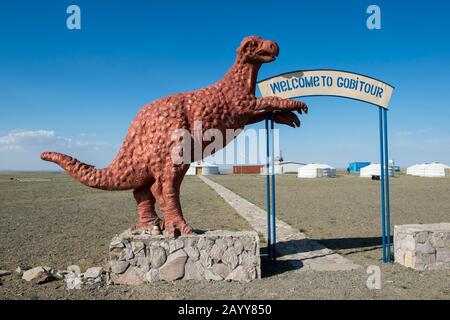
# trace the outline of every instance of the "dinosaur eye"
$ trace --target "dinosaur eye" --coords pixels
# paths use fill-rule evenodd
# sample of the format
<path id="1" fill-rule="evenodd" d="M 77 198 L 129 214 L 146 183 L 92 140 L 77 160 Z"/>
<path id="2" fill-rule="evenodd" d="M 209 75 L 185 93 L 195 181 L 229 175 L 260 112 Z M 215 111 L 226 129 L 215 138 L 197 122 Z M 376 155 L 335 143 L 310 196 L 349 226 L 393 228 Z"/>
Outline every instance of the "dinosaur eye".
<path id="1" fill-rule="evenodd" d="M 251 42 L 247 43 L 247 48 L 254 48 L 255 46 L 255 45 L 254 41 L 249 41 Z"/>

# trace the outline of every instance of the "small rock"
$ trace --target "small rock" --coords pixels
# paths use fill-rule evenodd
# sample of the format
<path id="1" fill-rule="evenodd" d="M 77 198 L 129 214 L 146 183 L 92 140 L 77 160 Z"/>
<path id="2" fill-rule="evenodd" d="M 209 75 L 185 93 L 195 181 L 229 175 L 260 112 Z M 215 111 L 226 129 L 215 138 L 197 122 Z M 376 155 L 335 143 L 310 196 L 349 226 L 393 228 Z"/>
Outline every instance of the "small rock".
<path id="1" fill-rule="evenodd" d="M 222 263 L 217 263 L 219 264 L 214 264 L 212 267 L 212 271 L 224 279 L 230 274 L 231 270 L 229 267 Z"/>
<path id="2" fill-rule="evenodd" d="M 439 248 L 443 248 L 445 245 L 446 234 L 438 232 L 434 233 L 433 234 L 431 240 L 432 243 L 434 247 Z"/>
<path id="3" fill-rule="evenodd" d="M 150 259 L 145 257 L 138 257 L 136 260 L 136 265 L 142 268 L 143 267 L 149 267 L 151 263 Z"/>
<path id="4" fill-rule="evenodd" d="M 234 248 L 228 248 L 223 255 L 222 259 L 223 263 L 229 267 L 232 270 L 238 265 L 239 261 L 238 257 L 235 253 L 235 252 Z"/>
<path id="5" fill-rule="evenodd" d="M 150 260 L 152 268 L 158 268 L 163 265 L 166 261 L 166 253 L 164 249 L 165 248 L 153 246 L 150 249 Z"/>
<path id="6" fill-rule="evenodd" d="M 243 242 L 237 241 L 236 240 L 234 244 L 234 248 L 236 255 L 237 255 L 241 254 L 244 249 L 244 247 L 242 243 Z"/>
<path id="7" fill-rule="evenodd" d="M 169 252 L 170 247 L 168 242 L 166 241 L 161 241 L 159 244 L 159 246 L 163 248 L 163 250 L 164 248 L 166 252 Z"/>
<path id="8" fill-rule="evenodd" d="M 191 260 L 188 260 L 185 265 L 185 268 L 183 280 L 203 280 L 203 278 L 201 274 L 198 269 L 198 264 Z"/>
<path id="9" fill-rule="evenodd" d="M 125 272 L 129 265 L 129 262 L 125 261 L 112 261 L 110 262 L 111 270 L 112 272 L 116 274 L 120 274 Z"/>
<path id="10" fill-rule="evenodd" d="M 187 254 L 188 254 L 189 258 L 193 260 L 194 261 L 198 261 L 200 256 L 200 253 L 198 249 L 193 247 L 187 247 L 184 249 Z"/>
<path id="11" fill-rule="evenodd" d="M 142 250 L 136 253 L 135 254 L 135 258 L 141 258 L 145 257 L 145 250 Z"/>
<path id="12" fill-rule="evenodd" d="M 92 279 L 97 278 L 101 275 L 102 271 L 102 267 L 90 267 L 92 268 L 88 268 L 84 274 L 83 273 L 84 278 L 88 279 Z"/>
<path id="13" fill-rule="evenodd" d="M 123 274 L 122 274 L 115 279 L 114 280 L 114 284 L 131 285 L 137 285 L 141 284 L 145 282 L 145 274 L 143 271 L 136 267 L 131 267 Z"/>
<path id="14" fill-rule="evenodd" d="M 67 271 L 75 273 L 76 275 L 80 275 L 81 274 L 81 270 L 79 266 L 77 265 L 72 265 L 67 267 Z"/>
<path id="15" fill-rule="evenodd" d="M 229 247 L 233 247 L 234 243 L 234 241 L 232 237 L 230 236 L 226 236 L 228 237 L 225 237 L 226 246 Z"/>
<path id="16" fill-rule="evenodd" d="M 240 264 L 246 267 L 246 266 L 251 267 L 258 265 L 258 259 L 257 257 L 246 252 L 243 252 L 240 256 Z"/>
<path id="17" fill-rule="evenodd" d="M 210 256 L 209 256 L 207 252 L 202 250 L 200 253 L 200 262 L 203 266 L 205 269 L 211 267 L 212 265 L 212 260 Z"/>
<path id="18" fill-rule="evenodd" d="M 249 280 L 252 279 L 256 279 L 257 277 L 257 271 L 255 267 L 243 267 L 246 268 L 247 272 L 249 276 Z"/>
<path id="19" fill-rule="evenodd" d="M 198 237 L 190 236 L 192 237 L 189 237 L 185 238 L 185 245 L 186 249 L 188 247 L 197 247 L 198 241 L 199 241 Z"/>
<path id="20" fill-rule="evenodd" d="M 159 276 L 161 280 L 172 281 L 182 278 L 184 275 L 184 270 L 186 261 L 188 257 L 184 250 L 182 249 L 176 251 L 168 256 L 166 263 L 159 269 Z"/>
<path id="21" fill-rule="evenodd" d="M 157 236 L 161 234 L 161 231 L 159 227 L 155 225 L 155 226 L 152 227 L 151 234 L 153 236 Z"/>
<path id="22" fill-rule="evenodd" d="M 145 273 L 147 273 L 150 269 L 150 265 L 148 264 L 149 265 L 144 265 L 138 267 Z"/>
<path id="23" fill-rule="evenodd" d="M 137 259 L 133 259 L 128 261 L 129 262 L 131 266 L 137 266 Z"/>
<path id="24" fill-rule="evenodd" d="M 249 282 L 250 281 L 248 273 L 246 269 L 242 266 L 239 266 L 231 272 L 226 278 L 226 280 L 237 281 Z"/>
<path id="25" fill-rule="evenodd" d="M 416 243 L 413 236 L 411 235 L 407 235 L 404 240 L 403 239 L 401 245 L 402 249 L 403 249 L 411 251 L 416 249 Z"/>
<path id="26" fill-rule="evenodd" d="M 134 254 L 131 248 L 126 248 L 124 249 L 123 249 L 120 258 L 119 256 L 119 260 L 130 260 L 134 258 Z"/>
<path id="27" fill-rule="evenodd" d="M 131 249 L 131 246 L 130 239 L 126 239 L 128 240 L 124 240 L 123 243 L 125 246 L 125 248 L 127 248 Z"/>
<path id="28" fill-rule="evenodd" d="M 223 280 L 223 278 L 215 273 L 209 269 L 205 269 L 204 274 L 205 279 L 209 281 L 211 280 L 214 281 L 218 281 Z"/>
<path id="29" fill-rule="evenodd" d="M 219 242 L 220 239 L 218 239 L 214 245 L 212 247 L 210 253 L 210 257 L 216 262 L 220 261 L 221 260 L 225 250 L 224 251 L 224 247 L 219 244 L 216 243 Z"/>
<path id="30" fill-rule="evenodd" d="M 50 281 L 54 278 L 52 276 L 45 268 L 41 267 L 37 267 L 32 269 L 31 269 L 24 272 L 22 276 L 22 279 L 27 280 L 25 281 L 30 282 L 38 284 L 42 284 Z"/>
<path id="31" fill-rule="evenodd" d="M 255 252 L 255 246 L 256 244 L 255 239 L 250 237 L 245 237 L 247 238 L 243 238 L 243 245 L 245 250 L 251 253 Z"/>
<path id="32" fill-rule="evenodd" d="M 133 241 L 131 245 L 132 251 L 135 255 L 136 254 L 140 252 L 145 249 L 145 244 L 141 241 Z"/>
<path id="33" fill-rule="evenodd" d="M 183 248 L 184 246 L 184 245 L 183 241 L 179 240 L 173 240 L 169 242 L 169 253 L 172 253 L 178 250 Z"/>
<path id="34" fill-rule="evenodd" d="M 0 270 L 0 277 L 9 275 L 12 273 L 10 271 L 4 270 Z"/>
<path id="35" fill-rule="evenodd" d="M 447 264 L 447 265 L 450 264 L 450 248 L 438 248 L 436 256 L 436 261 L 439 262 Z"/>
<path id="36" fill-rule="evenodd" d="M 227 242 L 223 239 L 220 238 L 216 240 L 215 243 L 217 245 L 224 251 L 227 249 Z"/>
<path id="37" fill-rule="evenodd" d="M 117 236 L 113 238 L 110 244 L 110 249 L 117 248 L 123 248 L 124 246 L 124 244 L 123 244 L 121 239 Z"/>
<path id="38" fill-rule="evenodd" d="M 424 243 L 428 240 L 429 236 L 429 232 L 425 231 L 423 232 L 418 232 L 415 236 L 417 242 L 420 243 Z"/>
<path id="39" fill-rule="evenodd" d="M 204 250 L 208 252 L 210 251 L 214 243 L 213 241 L 205 237 L 201 237 L 198 242 L 198 246 L 197 244 L 199 250 Z"/>
<path id="40" fill-rule="evenodd" d="M 146 278 L 148 282 L 154 282 L 159 281 L 159 273 L 158 269 L 150 269 L 146 274 Z"/>
<path id="41" fill-rule="evenodd" d="M 81 289 L 82 284 L 83 284 L 82 280 L 80 276 L 75 274 L 76 273 L 68 273 L 65 278 L 66 284 L 66 288 L 69 290 L 77 289 Z"/>

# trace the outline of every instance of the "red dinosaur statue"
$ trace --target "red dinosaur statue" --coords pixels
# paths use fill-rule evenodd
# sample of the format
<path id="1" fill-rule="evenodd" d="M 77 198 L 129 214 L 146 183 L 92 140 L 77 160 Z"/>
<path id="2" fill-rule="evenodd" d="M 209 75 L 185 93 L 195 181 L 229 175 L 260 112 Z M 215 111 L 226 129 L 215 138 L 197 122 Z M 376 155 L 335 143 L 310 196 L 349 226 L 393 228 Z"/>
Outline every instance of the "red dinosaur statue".
<path id="1" fill-rule="evenodd" d="M 174 94 L 149 103 L 140 110 L 131 125 L 119 153 L 108 167 L 99 170 L 67 155 L 55 152 L 42 152 L 41 159 L 58 164 L 79 182 L 91 187 L 108 190 L 119 190 L 134 189 L 133 193 L 137 204 L 139 219 L 138 223 L 134 228 L 150 228 L 161 227 L 167 236 L 192 233 L 193 229 L 187 224 L 183 217 L 180 202 L 180 186 L 190 163 L 177 164 L 173 162 L 171 151 L 177 142 L 170 138 L 175 129 L 184 129 L 194 133 L 194 122 L 201 121 L 203 131 L 213 128 L 225 133 L 225 129 L 242 129 L 245 125 L 258 122 L 264 119 L 268 113 L 274 112 L 275 122 L 295 127 L 300 125 L 300 121 L 292 111 L 307 112 L 307 106 L 302 102 L 274 97 L 255 98 L 255 88 L 258 71 L 262 64 L 274 61 L 279 53 L 279 47 L 275 42 L 254 36 L 244 37 L 237 51 L 237 58 L 228 73 L 218 82 L 208 87 L 192 92 Z M 162 222 L 154 210 L 157 202 L 164 217 Z M 194 155 L 191 161 L 200 161 Z"/>

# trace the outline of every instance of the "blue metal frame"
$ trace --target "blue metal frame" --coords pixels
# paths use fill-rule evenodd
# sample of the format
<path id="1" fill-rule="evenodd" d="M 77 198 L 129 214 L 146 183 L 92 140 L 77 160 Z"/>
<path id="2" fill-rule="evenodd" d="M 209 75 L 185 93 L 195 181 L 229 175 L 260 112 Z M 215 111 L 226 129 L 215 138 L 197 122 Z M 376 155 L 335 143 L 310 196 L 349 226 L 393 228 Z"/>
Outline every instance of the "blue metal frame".
<path id="1" fill-rule="evenodd" d="M 386 202 L 385 203 L 385 210 L 386 216 L 385 221 L 386 225 L 385 230 L 386 228 L 387 246 L 387 262 L 390 263 L 391 261 L 391 244 L 390 221 L 390 215 L 389 182 L 389 167 L 388 144 L 387 120 L 387 110 L 383 108 L 384 124 L 384 143 L 385 169 L 384 167 L 385 173 L 385 193 L 386 191 L 385 198 Z"/>
<path id="2" fill-rule="evenodd" d="M 272 174 L 271 178 L 272 185 L 271 192 L 272 200 L 271 198 L 272 210 L 271 209 L 272 216 L 272 260 L 276 262 L 276 208 L 275 197 L 275 164 L 274 145 L 274 115 L 275 114 L 271 113 L 270 121 L 271 135 L 272 139 L 271 152 L 271 160 Z"/>
<path id="3" fill-rule="evenodd" d="M 272 112 L 271 114 L 267 116 L 265 120 L 266 136 L 266 162 L 265 166 L 266 172 L 266 195 L 267 217 L 267 240 L 268 244 L 267 249 L 269 259 L 274 262 L 276 261 L 276 222 L 275 183 L 274 142 L 274 116 Z M 269 120 L 270 122 L 270 129 L 269 126 Z"/>
<path id="4" fill-rule="evenodd" d="M 267 252 L 270 260 L 272 259 L 271 250 L 272 246 L 271 245 L 271 233 L 272 235 L 271 228 L 271 202 L 270 195 L 271 197 L 270 188 L 269 163 L 270 159 L 270 146 L 269 139 L 270 141 L 269 128 L 269 116 L 267 116 L 265 120 L 266 140 L 266 162 L 265 166 L 266 172 L 266 196 L 267 218 Z"/>
<path id="5" fill-rule="evenodd" d="M 380 151 L 380 182 L 381 200 L 382 222 L 382 242 L 383 262 L 387 263 L 391 263 L 391 242 L 390 219 L 389 174 L 389 166 L 388 143 L 387 120 L 387 110 L 380 107 L 379 110 Z"/>
<path id="6" fill-rule="evenodd" d="M 383 119 L 383 111 L 381 107 L 379 109 L 379 123 L 380 145 L 380 186 L 381 200 L 381 204 L 382 218 L 381 216 L 382 224 L 382 252 L 383 262 L 386 262 L 386 241 L 385 218 L 385 190 L 384 175 L 385 177 L 384 166 L 385 161 L 384 152 L 384 142 Z"/>
<path id="7" fill-rule="evenodd" d="M 387 109 L 379 106 L 379 127 L 380 149 L 380 183 L 382 223 L 382 254 L 383 262 L 387 263 L 391 263 L 391 235 L 390 218 L 389 175 L 388 137 L 387 124 Z M 276 262 L 276 214 L 275 191 L 275 176 L 274 153 L 274 115 L 272 113 L 265 118 L 266 138 L 266 162 L 265 166 L 266 172 L 266 194 L 267 216 L 267 234 L 268 248 L 267 248 L 269 259 Z M 272 140 L 270 145 L 270 136 L 272 136 Z M 269 120 L 270 122 L 270 131 L 269 128 Z"/>

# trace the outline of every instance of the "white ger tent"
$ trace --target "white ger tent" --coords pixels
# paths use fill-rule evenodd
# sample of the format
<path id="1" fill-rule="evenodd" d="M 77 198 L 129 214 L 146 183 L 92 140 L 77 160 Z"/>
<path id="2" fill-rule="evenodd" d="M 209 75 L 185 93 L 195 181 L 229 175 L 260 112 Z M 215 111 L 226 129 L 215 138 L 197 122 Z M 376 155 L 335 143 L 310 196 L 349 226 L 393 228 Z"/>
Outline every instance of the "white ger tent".
<path id="1" fill-rule="evenodd" d="M 205 162 L 192 162 L 186 174 L 187 175 L 206 175 L 219 174 L 219 167 L 216 165 Z"/>
<path id="2" fill-rule="evenodd" d="M 450 167 L 447 165 L 442 163 L 436 162 L 431 163 L 421 164 L 411 166 L 407 168 L 407 174 L 424 177 L 449 177 L 450 175 Z"/>
<path id="3" fill-rule="evenodd" d="M 381 175 L 381 171 L 380 168 L 381 168 L 380 164 L 373 163 L 365 167 L 361 168 L 360 173 L 360 177 L 366 177 L 379 176 Z M 388 170 L 389 176 L 393 176 L 394 175 L 394 171 L 393 167 L 389 167 Z"/>
<path id="4" fill-rule="evenodd" d="M 306 165 L 299 168 L 298 169 L 298 178 L 309 178 L 330 177 L 335 177 L 336 175 L 336 169 L 326 164 L 312 163 Z"/>
<path id="5" fill-rule="evenodd" d="M 417 173 L 421 172 L 422 171 L 423 173 L 424 168 L 426 165 L 426 163 L 422 163 L 420 164 L 416 164 L 408 167 L 406 171 L 406 174 L 411 175 L 418 175 Z"/>

